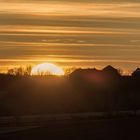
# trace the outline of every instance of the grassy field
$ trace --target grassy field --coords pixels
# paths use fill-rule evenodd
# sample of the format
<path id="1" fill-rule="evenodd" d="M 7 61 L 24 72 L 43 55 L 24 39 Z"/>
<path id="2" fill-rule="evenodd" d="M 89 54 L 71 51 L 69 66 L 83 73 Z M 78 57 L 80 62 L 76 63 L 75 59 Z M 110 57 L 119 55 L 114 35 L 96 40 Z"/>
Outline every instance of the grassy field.
<path id="1" fill-rule="evenodd" d="M 0 140 L 43 140 L 45 139 L 50 140 L 54 140 L 58 139 L 63 140 L 82 140 L 80 139 L 87 140 L 133 140 L 140 139 L 140 118 L 136 117 L 131 117 L 129 118 L 118 118 L 110 119 L 90 120 L 70 120 L 48 121 L 48 123 L 43 125 L 43 124 L 38 127 L 24 129 L 24 130 L 0 134 Z"/>

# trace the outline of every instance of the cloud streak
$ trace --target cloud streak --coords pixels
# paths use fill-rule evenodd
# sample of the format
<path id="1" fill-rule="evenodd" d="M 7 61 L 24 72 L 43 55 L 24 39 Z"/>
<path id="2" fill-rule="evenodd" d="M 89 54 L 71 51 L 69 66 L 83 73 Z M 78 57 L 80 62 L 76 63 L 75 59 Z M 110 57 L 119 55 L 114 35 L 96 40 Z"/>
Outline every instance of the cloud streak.
<path id="1" fill-rule="evenodd" d="M 34 65 L 41 62 L 46 61 L 58 63 L 64 67 L 69 66 L 79 66 L 89 67 L 90 66 L 103 66 L 106 64 L 111 64 L 128 69 L 133 69 L 139 66 L 139 62 L 140 58 L 139 54 L 140 50 L 140 2 L 137 0 L 132 1 L 128 0 L 115 1 L 111 0 L 100 1 L 92 0 L 47 0 L 49 1 L 41 0 L 13 0 L 12 2 L 9 0 L 2 0 L 0 3 L 0 59 L 1 71 L 12 66 L 16 66 L 21 64 L 26 65 L 30 64 Z"/>

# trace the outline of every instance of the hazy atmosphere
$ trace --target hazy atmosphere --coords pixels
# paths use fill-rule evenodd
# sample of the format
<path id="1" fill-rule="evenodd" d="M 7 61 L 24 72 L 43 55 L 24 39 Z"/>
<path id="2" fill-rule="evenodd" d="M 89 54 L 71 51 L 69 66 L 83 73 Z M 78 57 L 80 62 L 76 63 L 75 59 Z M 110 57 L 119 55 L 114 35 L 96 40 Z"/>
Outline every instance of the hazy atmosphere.
<path id="1" fill-rule="evenodd" d="M 35 65 L 44 62 L 54 63 L 64 68 L 67 67 L 94 67 L 101 68 L 109 64 L 119 68 L 121 68 L 128 72 L 140 66 L 140 4 L 139 0 L 107 0 L 103 1 L 99 0 L 0 0 L 0 71 L 3 72 L 12 67 L 18 66 Z"/>
<path id="2" fill-rule="evenodd" d="M 0 140 L 92 140 L 135 140 L 140 139 L 140 46 L 140 0 L 0 0 Z"/>

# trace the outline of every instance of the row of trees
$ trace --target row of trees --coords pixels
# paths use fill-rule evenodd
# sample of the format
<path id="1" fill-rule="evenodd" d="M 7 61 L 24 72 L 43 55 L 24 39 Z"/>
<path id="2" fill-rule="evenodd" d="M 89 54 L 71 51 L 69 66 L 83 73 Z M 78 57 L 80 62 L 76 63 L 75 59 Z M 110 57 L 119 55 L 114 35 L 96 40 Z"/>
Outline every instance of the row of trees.
<path id="1" fill-rule="evenodd" d="M 28 65 L 30 66 L 22 67 L 16 67 L 9 69 L 8 69 L 7 73 L 8 75 L 23 76 L 27 76 L 31 75 L 32 66 Z M 75 69 L 76 71 L 76 69 L 72 67 L 73 68 L 68 68 L 65 70 L 65 74 L 67 75 L 71 74 Z M 50 75 L 52 74 L 48 71 L 44 72 L 46 73 L 42 72 L 43 73 L 39 72 L 38 71 L 38 75 L 42 76 L 46 75 Z"/>
<path id="2" fill-rule="evenodd" d="M 133 72 L 132 76 L 121 76 L 119 71 L 111 66 L 106 66 L 103 70 L 89 69 L 77 69 L 72 72 L 69 76 L 59 77 L 50 76 L 46 77 L 40 76 L 24 76 L 20 76 L 0 75 L 0 115 L 13 115 L 17 114 L 21 115 L 34 114 L 61 113 L 87 112 L 101 111 L 105 112 L 109 112 L 123 110 L 133 110 L 135 111 L 140 109 L 140 68 Z M 21 69 L 19 74 L 25 75 L 23 71 L 23 74 Z M 18 74 L 13 72 L 10 74 Z"/>
<path id="3" fill-rule="evenodd" d="M 30 66 L 26 66 L 28 67 L 23 68 L 25 67 L 20 67 L 9 69 L 7 72 L 8 75 L 18 75 L 16 76 L 30 75 L 31 73 L 32 67 Z"/>
<path id="4" fill-rule="evenodd" d="M 22 76 L 31 75 L 32 66 L 28 66 L 26 67 L 20 67 L 9 69 L 7 72 L 8 75 L 13 75 Z M 94 68 L 92 69 L 93 68 L 84 70 L 88 72 L 90 71 L 94 72 L 101 71 L 108 71 L 112 73 L 116 73 L 116 75 L 122 75 L 123 73 L 124 72 L 120 69 L 116 69 L 113 67 L 109 65 L 109 66 L 106 67 L 101 70 L 98 70 Z M 65 70 L 65 75 L 70 75 L 74 73 L 79 73 L 79 75 L 81 70 L 82 72 L 82 69 L 70 68 Z M 140 68 L 137 68 L 136 70 L 132 72 L 132 76 L 140 76 Z M 46 72 L 46 75 L 50 75 L 50 73 L 48 72 Z M 41 75 L 40 72 L 39 75 Z M 42 75 L 44 75 L 43 73 Z"/>

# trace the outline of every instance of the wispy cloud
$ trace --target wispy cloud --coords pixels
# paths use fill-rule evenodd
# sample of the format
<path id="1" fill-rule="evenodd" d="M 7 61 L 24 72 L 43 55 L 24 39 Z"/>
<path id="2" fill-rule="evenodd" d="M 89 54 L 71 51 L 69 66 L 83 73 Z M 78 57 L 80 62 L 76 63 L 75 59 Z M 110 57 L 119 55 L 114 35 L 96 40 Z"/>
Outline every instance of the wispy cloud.
<path id="1" fill-rule="evenodd" d="M 24 65 L 29 64 L 35 64 L 47 61 L 60 64 L 63 66 L 75 66 L 76 64 L 79 66 L 102 66 L 106 64 L 111 64 L 130 69 L 134 68 L 140 65 L 140 55 L 139 57 L 140 49 L 140 4 L 139 0 L 120 0 L 116 1 L 110 0 L 101 1 L 85 0 L 37 0 L 1 0 L 0 3 L 0 61 L 1 69 L 5 69 L 15 65 L 16 66 L 22 64 Z"/>

